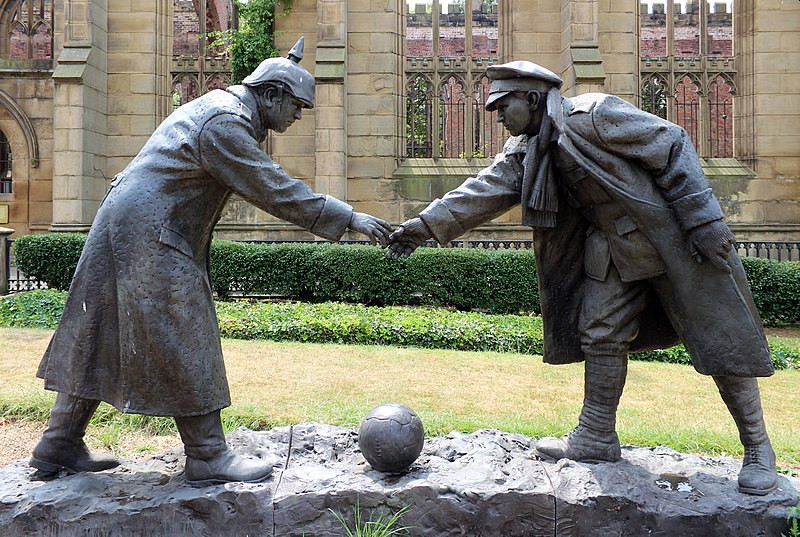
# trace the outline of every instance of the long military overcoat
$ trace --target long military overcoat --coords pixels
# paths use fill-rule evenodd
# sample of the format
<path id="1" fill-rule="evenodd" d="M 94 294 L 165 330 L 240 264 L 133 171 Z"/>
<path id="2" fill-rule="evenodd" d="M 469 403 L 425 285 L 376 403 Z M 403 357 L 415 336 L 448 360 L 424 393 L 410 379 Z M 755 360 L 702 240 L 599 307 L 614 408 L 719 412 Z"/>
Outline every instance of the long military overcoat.
<path id="1" fill-rule="evenodd" d="M 227 91 L 216 90 L 179 108 L 162 123 L 132 162 L 114 179 L 92 225 L 68 295 L 65 311 L 38 370 L 48 389 L 107 402 L 125 412 L 165 416 L 202 415 L 229 405 L 230 400 L 209 276 L 209 250 L 212 231 L 230 194 L 235 193 L 271 214 L 301 226 L 324 238 L 338 241 L 349 223 L 353 208 L 334 198 L 314 193 L 306 184 L 291 177 L 258 147 L 265 134 L 253 95 L 243 86 L 234 86 Z"/>
<path id="2" fill-rule="evenodd" d="M 563 99 L 563 119 L 555 150 L 567 153 L 623 207 L 641 232 L 652 242 L 662 259 L 673 291 L 671 297 L 652 300 L 643 315 L 640 331 L 630 350 L 640 350 L 669 347 L 682 340 L 691 355 L 696 369 L 703 374 L 742 376 L 766 376 L 773 373 L 768 347 L 740 260 L 734 251 L 727 258 L 733 273 L 727 274 L 708 262 L 698 263 L 687 237 L 688 230 L 723 217 L 722 211 L 704 176 L 697 156 L 683 128 L 641 111 L 621 99 L 603 94 L 587 94 L 571 99 Z M 544 360 L 549 363 L 568 363 L 583 360 L 578 325 L 586 275 L 583 270 L 584 244 L 588 223 L 567 202 L 559 200 L 556 228 L 535 231 L 534 238 L 544 330 Z M 522 200 L 524 139 L 511 139 L 489 167 L 427 207 L 420 215 L 439 242 L 445 243 L 513 206 Z"/>

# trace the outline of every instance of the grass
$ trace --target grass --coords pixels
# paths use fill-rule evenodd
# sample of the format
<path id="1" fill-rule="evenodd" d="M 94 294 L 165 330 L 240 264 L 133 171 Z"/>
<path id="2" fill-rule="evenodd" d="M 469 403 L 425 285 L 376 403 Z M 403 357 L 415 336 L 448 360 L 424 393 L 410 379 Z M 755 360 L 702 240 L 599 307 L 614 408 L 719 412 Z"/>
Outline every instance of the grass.
<path id="1" fill-rule="evenodd" d="M 375 405 L 389 401 L 402 402 L 420 413 L 428 435 L 443 435 L 454 429 L 469 432 L 483 428 L 495 428 L 537 437 L 563 434 L 574 426 L 582 403 L 583 364 L 556 366 L 543 364 L 538 357 L 513 353 L 467 352 L 390 347 L 283 343 L 256 341 L 222 340 L 234 405 L 223 412 L 227 430 L 243 424 L 257 430 L 311 420 L 354 428 Z M 735 427 L 710 377 L 697 374 L 690 366 L 632 361 L 619 413 L 618 425 L 621 442 L 643 446 L 666 445 L 680 451 L 741 456 L 741 449 Z M 34 374 L 52 331 L 36 329 L 0 328 L 0 343 L 5 351 L 0 366 L 0 417 L 45 421 L 53 399 Z M 800 469 L 800 371 L 789 369 L 760 380 L 767 424 L 782 468 Z M 174 434 L 173 420 L 120 414 L 103 404 L 104 413 L 90 432 L 112 445 L 118 430 L 144 429 L 150 432 Z"/>
<path id="2" fill-rule="evenodd" d="M 357 500 L 354 510 L 352 526 L 345 516 L 330 509 L 329 510 L 340 524 L 345 532 L 345 537 L 401 537 L 410 535 L 407 531 L 413 528 L 404 526 L 398 526 L 403 516 L 407 511 L 409 507 L 404 507 L 398 512 L 391 514 L 387 514 L 372 512 L 367 520 L 362 512 L 359 502 Z"/>

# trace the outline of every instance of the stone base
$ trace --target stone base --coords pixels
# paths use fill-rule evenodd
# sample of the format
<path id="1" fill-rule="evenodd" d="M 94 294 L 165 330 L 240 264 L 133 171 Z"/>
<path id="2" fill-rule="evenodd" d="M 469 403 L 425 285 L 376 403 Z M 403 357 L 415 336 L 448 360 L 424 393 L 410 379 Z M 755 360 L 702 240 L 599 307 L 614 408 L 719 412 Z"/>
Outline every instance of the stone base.
<path id="1" fill-rule="evenodd" d="M 430 537 L 595 536 L 776 536 L 788 529 L 785 520 L 789 507 L 797 505 L 800 480 L 781 476 L 778 489 L 762 498 L 738 493 L 736 479 L 741 464 L 733 459 L 685 455 L 663 447 L 651 449 L 624 447 L 622 462 L 595 464 L 539 460 L 529 437 L 492 430 L 427 439 L 419 461 L 404 475 L 388 476 L 371 469 L 360 454 L 355 430 L 311 423 L 259 432 L 241 429 L 229 434 L 229 442 L 237 452 L 276 460 L 273 477 L 261 484 L 230 484 L 195 489 L 184 481 L 181 453 L 169 452 L 144 462 L 124 461 L 118 469 L 94 474 L 77 474 L 46 482 L 30 480 L 35 471 L 23 460 L 0 470 L 0 536 L 214 536 L 339 537 L 345 533 L 333 512 L 351 520 L 357 505 L 365 519 L 409 508 L 401 521 L 415 535 Z"/>

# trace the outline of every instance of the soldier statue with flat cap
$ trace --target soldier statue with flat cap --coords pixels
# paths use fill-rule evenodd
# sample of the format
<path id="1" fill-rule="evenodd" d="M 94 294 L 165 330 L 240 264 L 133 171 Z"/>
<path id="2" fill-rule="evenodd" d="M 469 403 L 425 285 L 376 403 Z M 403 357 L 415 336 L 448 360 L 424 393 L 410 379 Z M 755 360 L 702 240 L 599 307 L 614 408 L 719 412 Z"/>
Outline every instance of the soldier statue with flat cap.
<path id="1" fill-rule="evenodd" d="M 697 371 L 712 377 L 736 424 L 744 450 L 744 462 L 738 479 L 740 492 L 764 496 L 776 487 L 775 457 L 764 422 L 756 377 L 773 374 L 768 346 L 739 258 L 732 247 L 733 235 L 723 220 L 723 213 L 706 180 L 689 137 L 681 127 L 640 110 L 618 97 L 596 93 L 565 99 L 558 92 L 563 80 L 548 70 L 528 61 L 515 61 L 486 69 L 492 85 L 485 109 L 494 110 L 512 136 L 490 166 L 428 206 L 418 217 L 404 222 L 390 237 L 388 257 L 404 257 L 430 237 L 444 244 L 514 206 L 522 204 L 523 223 L 533 228 L 544 331 L 544 361 L 553 364 L 585 361 L 585 397 L 577 428 L 563 438 L 544 438 L 537 443 L 538 453 L 555 459 L 616 461 L 622 456 L 616 429 L 616 412 L 626 379 L 628 352 L 667 347 L 683 341 Z"/>
<path id="2" fill-rule="evenodd" d="M 292 177 L 259 148 L 269 129 L 281 133 L 302 116 L 302 109 L 314 107 L 314 77 L 298 63 L 302 56 L 302 38 L 286 58 L 267 59 L 240 85 L 213 91 L 178 108 L 154 132 L 141 151 L 113 181 L 97 213 L 71 285 L 62 319 L 42 360 L 37 376 L 45 379 L 45 388 L 58 392 L 47 429 L 33 451 L 30 464 L 45 475 L 105 470 L 119 464 L 114 458 L 91 455 L 82 439 L 86 426 L 101 400 L 124 412 L 174 417 L 186 452 L 185 474 L 189 482 L 201 484 L 235 481 L 256 482 L 269 476 L 273 466 L 264 460 L 241 458 L 226 446 L 219 409 L 231 405 L 210 283 L 209 254 L 212 232 L 229 197 L 234 193 L 265 211 L 335 242 L 350 228 L 384 244 L 391 228 L 385 221 L 357 212 L 339 199 L 313 192 L 305 183 Z"/>

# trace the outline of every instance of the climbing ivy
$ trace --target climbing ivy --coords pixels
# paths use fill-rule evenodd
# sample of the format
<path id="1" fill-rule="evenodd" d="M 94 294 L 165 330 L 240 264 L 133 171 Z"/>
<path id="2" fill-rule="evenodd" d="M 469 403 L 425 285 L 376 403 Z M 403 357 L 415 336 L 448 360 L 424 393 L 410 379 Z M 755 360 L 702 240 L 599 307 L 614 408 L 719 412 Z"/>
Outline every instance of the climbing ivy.
<path id="1" fill-rule="evenodd" d="M 274 25 L 278 9 L 285 15 L 290 12 L 294 0 L 234 0 L 239 13 L 240 27 L 223 32 L 214 32 L 209 34 L 213 46 L 221 47 L 229 55 L 232 72 L 231 84 L 237 84 L 248 75 L 265 59 L 277 56 L 278 52 L 274 42 L 275 29 Z"/>

